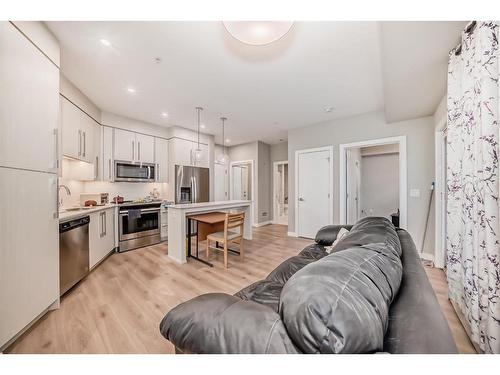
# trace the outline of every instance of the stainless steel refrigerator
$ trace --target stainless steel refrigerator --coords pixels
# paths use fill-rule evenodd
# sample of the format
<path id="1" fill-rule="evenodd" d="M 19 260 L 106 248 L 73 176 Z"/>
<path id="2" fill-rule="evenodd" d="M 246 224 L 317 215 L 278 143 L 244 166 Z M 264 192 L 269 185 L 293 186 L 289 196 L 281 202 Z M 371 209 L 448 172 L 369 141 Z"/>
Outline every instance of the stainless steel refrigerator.
<path id="1" fill-rule="evenodd" d="M 175 165 L 175 204 L 209 202 L 209 168 L 185 166 Z"/>

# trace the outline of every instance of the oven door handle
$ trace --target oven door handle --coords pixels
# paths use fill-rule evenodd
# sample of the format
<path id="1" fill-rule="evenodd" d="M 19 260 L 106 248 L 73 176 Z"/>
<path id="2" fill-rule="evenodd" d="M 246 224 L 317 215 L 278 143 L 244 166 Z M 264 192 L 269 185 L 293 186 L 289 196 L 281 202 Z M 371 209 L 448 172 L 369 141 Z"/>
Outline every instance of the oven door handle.
<path id="1" fill-rule="evenodd" d="M 150 208 L 148 209 L 141 209 L 141 214 L 143 213 L 158 212 L 159 214 L 160 210 L 159 208 Z M 119 212 L 119 214 L 122 216 L 127 216 L 129 211 L 127 210 L 124 210 Z"/>

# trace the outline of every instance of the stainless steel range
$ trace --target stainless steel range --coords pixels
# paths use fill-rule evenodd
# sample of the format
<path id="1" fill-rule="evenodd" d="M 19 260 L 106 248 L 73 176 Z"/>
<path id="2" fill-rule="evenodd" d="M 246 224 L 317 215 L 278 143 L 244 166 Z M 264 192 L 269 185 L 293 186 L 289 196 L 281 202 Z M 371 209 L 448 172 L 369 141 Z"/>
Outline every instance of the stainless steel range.
<path id="1" fill-rule="evenodd" d="M 161 231 L 160 202 L 148 204 L 126 204 L 119 207 L 119 252 L 122 252 L 158 243 L 161 241 Z"/>

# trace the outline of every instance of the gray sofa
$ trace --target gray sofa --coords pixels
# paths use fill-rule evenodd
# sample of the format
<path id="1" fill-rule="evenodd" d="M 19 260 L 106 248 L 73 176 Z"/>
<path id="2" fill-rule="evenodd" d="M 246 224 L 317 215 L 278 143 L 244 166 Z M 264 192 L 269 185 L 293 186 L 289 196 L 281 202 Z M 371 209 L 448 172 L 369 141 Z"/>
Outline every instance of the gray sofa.
<path id="1" fill-rule="evenodd" d="M 281 264 L 264 279 L 248 286 L 233 296 L 220 293 L 205 294 L 179 305 L 167 313 L 160 325 L 161 334 L 174 344 L 178 352 L 195 353 L 458 353 L 450 330 L 426 275 L 411 237 L 405 230 L 396 228 L 385 218 L 370 217 L 362 219 L 352 226 L 326 226 L 319 231 L 314 243 Z M 328 254 L 325 247 L 332 245 L 341 227 L 351 230 Z"/>

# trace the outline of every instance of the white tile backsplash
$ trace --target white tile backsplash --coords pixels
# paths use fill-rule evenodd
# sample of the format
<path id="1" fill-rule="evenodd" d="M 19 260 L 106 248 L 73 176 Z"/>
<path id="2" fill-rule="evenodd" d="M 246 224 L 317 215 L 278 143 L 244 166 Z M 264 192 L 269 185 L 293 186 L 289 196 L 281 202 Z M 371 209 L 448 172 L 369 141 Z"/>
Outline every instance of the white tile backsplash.
<path id="1" fill-rule="evenodd" d="M 108 182 L 84 182 L 84 192 L 89 193 L 108 193 L 110 201 L 117 195 L 123 196 L 125 200 L 134 200 L 148 196 L 152 192 L 155 187 L 160 193 L 161 198 L 167 199 L 168 184 L 164 183 L 136 183 L 118 182 L 114 183 Z"/>

